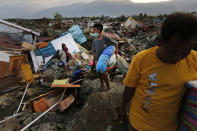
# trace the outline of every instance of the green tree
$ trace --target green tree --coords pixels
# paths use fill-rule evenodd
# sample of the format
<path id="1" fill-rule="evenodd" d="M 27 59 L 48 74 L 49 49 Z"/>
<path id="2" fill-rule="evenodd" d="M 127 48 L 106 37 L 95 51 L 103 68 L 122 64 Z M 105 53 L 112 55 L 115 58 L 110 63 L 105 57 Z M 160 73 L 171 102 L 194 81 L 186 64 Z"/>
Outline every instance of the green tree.
<path id="1" fill-rule="evenodd" d="M 103 21 L 105 20 L 105 17 L 102 13 L 100 20 Z"/>
<path id="2" fill-rule="evenodd" d="M 121 22 L 123 21 L 127 21 L 125 20 L 127 19 L 125 15 L 124 14 L 120 16 L 119 19 Z"/>
<path id="3" fill-rule="evenodd" d="M 157 17 L 159 17 L 159 19 L 163 19 L 163 15 L 161 14 Z"/>
<path id="4" fill-rule="evenodd" d="M 41 30 L 41 36 L 44 37 L 49 37 L 50 35 L 48 27 L 45 25 L 44 24 Z"/>
<path id="5" fill-rule="evenodd" d="M 143 14 L 141 12 L 139 15 L 139 19 L 142 20 L 143 18 Z"/>
<path id="6" fill-rule="evenodd" d="M 94 16 L 89 19 L 92 21 L 96 19 L 97 18 Z"/>
<path id="7" fill-rule="evenodd" d="M 62 16 L 59 12 L 56 12 L 54 15 L 54 20 L 58 21 L 62 21 L 63 17 Z"/>

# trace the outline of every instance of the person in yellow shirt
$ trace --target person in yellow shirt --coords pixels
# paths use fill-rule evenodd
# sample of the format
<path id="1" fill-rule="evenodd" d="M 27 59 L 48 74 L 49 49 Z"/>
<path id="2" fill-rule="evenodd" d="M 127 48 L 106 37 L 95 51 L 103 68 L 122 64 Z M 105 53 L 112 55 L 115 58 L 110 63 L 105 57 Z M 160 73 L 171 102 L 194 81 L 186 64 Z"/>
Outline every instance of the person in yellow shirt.
<path id="1" fill-rule="evenodd" d="M 131 63 L 127 74 L 123 82 L 125 86 L 121 108 L 120 115 L 120 119 L 123 120 L 125 119 L 127 106 L 131 102 L 130 106 L 130 110 L 129 119 L 130 123 L 131 131 L 176 131 L 177 127 L 178 115 L 181 101 L 186 91 L 185 85 L 187 81 L 193 80 L 197 79 L 197 52 L 192 50 L 197 39 L 197 18 L 190 14 L 184 13 L 175 13 L 168 16 L 164 22 L 162 27 L 161 32 L 159 39 L 158 46 L 145 50 L 139 53 L 133 58 Z"/>

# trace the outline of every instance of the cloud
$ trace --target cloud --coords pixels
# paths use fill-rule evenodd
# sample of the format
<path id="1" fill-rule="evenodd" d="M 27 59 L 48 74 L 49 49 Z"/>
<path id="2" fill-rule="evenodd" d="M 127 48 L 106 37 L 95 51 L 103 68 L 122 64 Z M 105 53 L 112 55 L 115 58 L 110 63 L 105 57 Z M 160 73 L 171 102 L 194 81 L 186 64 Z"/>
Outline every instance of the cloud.
<path id="1" fill-rule="evenodd" d="M 138 3 L 152 3 L 159 2 L 170 1 L 172 0 L 130 0 L 131 2 Z"/>
<path id="2" fill-rule="evenodd" d="M 84 0 L 1 0 L 0 9 L 0 18 L 16 17 L 20 17 L 27 16 L 31 14 L 33 14 L 37 12 L 45 9 L 59 6 L 63 5 L 67 5 L 75 3 L 79 3 L 80 2 L 86 3 L 94 1 L 95 0 L 87 0 L 84 2 Z"/>
<path id="3" fill-rule="evenodd" d="M 28 8 L 36 11 L 45 9 L 58 6 L 71 4 L 76 3 L 82 2 L 84 3 L 90 2 L 95 0 L 87 0 L 84 2 L 84 0 L 73 0 L 75 1 L 71 0 L 1 0 L 1 4 L 0 7 L 5 7 L 5 6 L 9 8 L 9 7 L 24 8 L 24 9 Z"/>
<path id="4" fill-rule="evenodd" d="M 77 3 L 87 3 L 95 1 L 123 1 L 127 2 L 132 1 L 130 2 L 135 2 L 139 3 L 140 2 L 145 3 L 150 2 L 167 1 L 165 0 L 0 0 L 1 1 L 0 8 L 0 18 L 21 17 L 31 16 L 31 15 L 36 13 L 42 10 L 54 7 L 67 5 Z M 170 0 L 173 2 L 171 3 L 176 2 L 174 5 L 178 2 L 185 1 L 182 3 L 189 3 L 193 1 L 196 2 L 196 0 L 186 0 L 188 1 L 182 0 Z"/>

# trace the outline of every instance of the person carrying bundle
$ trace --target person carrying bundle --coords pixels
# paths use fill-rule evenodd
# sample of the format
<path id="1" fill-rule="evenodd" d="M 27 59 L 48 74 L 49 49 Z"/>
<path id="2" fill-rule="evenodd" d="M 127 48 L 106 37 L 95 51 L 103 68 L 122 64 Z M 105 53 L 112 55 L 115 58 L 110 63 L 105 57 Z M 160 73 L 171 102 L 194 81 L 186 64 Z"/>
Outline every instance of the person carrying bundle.
<path id="1" fill-rule="evenodd" d="M 105 91 L 110 90 L 110 86 L 108 76 L 106 72 L 106 68 L 112 55 L 115 53 L 117 56 L 118 52 L 118 42 L 117 42 L 113 39 L 104 35 L 103 31 L 102 33 L 103 27 L 103 25 L 99 23 L 98 24 L 94 24 L 93 28 L 93 32 L 95 32 L 91 35 L 97 38 L 92 43 L 93 61 L 93 69 L 96 66 L 97 71 L 99 73 L 99 77 L 101 82 L 101 87 L 97 90 L 102 92 Z M 104 82 L 105 81 L 107 88 L 108 89 L 105 89 Z M 97 66 L 96 64 L 98 62 Z"/>

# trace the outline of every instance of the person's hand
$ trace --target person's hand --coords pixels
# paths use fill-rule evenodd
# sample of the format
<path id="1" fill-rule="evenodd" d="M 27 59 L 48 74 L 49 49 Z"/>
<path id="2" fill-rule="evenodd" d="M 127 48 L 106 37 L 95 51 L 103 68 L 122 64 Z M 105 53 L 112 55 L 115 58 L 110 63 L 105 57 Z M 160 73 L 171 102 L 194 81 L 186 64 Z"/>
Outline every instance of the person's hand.
<path id="1" fill-rule="evenodd" d="M 92 67 L 91 66 L 92 72 L 95 68 L 95 62 L 94 60 Z"/>
<path id="2" fill-rule="evenodd" d="M 116 53 L 116 58 L 118 58 L 118 53 Z"/>

